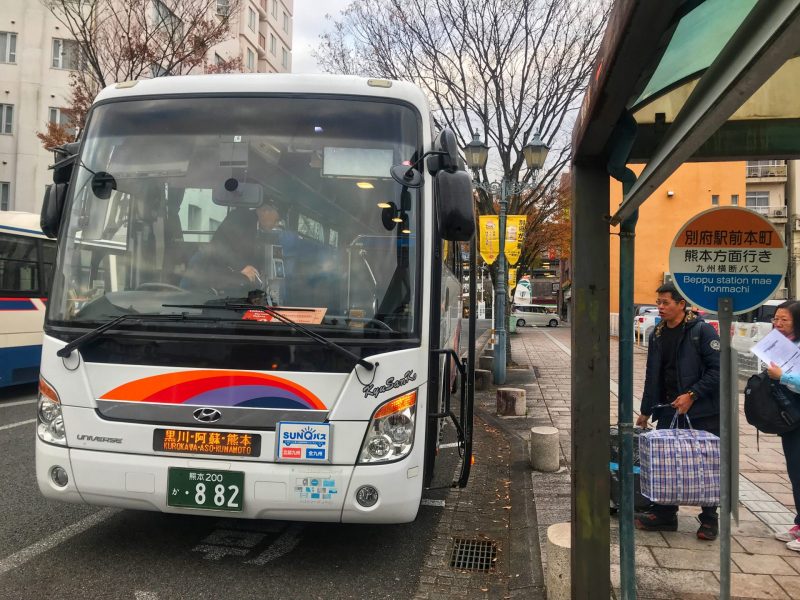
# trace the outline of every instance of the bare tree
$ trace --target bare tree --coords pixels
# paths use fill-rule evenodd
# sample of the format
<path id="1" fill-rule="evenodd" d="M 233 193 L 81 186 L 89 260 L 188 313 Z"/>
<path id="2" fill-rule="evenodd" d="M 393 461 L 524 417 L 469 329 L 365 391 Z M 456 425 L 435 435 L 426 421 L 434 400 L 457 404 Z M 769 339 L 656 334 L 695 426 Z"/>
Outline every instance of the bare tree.
<path id="1" fill-rule="evenodd" d="M 553 201 L 554 194 L 545 194 L 568 163 L 571 147 L 567 132 L 585 90 L 606 23 L 608 1 L 590 2 L 583 0 L 357 0 L 332 21 L 332 30 L 323 35 L 315 56 L 323 70 L 412 81 L 428 92 L 437 125 L 454 129 L 462 146 L 471 140 L 473 131 L 484 135 L 493 152 L 489 171 L 513 182 L 530 182 L 533 174 L 526 169 L 522 148 L 538 133 L 551 148 L 549 160 L 540 173 L 535 191 L 510 197 L 509 214 L 525 214 L 535 203 Z M 482 192 L 478 202 L 480 214 L 495 213 L 495 199 Z M 490 176 L 485 168 L 478 177 L 485 182 Z"/>
<path id="2" fill-rule="evenodd" d="M 238 14 L 239 0 L 67 0 L 41 0 L 44 4 L 69 33 L 77 45 L 67 59 L 70 63 L 67 67 L 73 69 L 70 81 L 72 105 L 63 111 L 71 118 L 66 126 L 48 126 L 46 132 L 38 134 L 46 147 L 65 133 L 65 128 L 81 128 L 92 99 L 105 86 L 117 82 L 168 75 L 177 75 L 199 70 L 207 72 L 228 72 L 242 69 L 239 56 L 207 65 L 206 58 L 209 48 L 229 37 L 231 15 Z"/>

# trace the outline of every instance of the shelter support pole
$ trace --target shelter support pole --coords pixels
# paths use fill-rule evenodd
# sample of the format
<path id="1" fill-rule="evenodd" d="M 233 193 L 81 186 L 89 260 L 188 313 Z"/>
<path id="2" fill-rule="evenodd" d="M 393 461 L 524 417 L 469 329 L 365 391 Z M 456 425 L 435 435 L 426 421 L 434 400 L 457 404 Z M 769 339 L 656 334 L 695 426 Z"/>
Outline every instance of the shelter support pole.
<path id="1" fill-rule="evenodd" d="M 609 453 L 609 263 L 609 183 L 607 171 L 602 163 L 573 163 L 572 172 L 573 299 L 574 311 L 571 333 L 571 460 L 572 468 L 571 491 L 571 591 L 573 599 L 606 599 L 610 598 L 610 532 L 608 459 Z"/>
<path id="2" fill-rule="evenodd" d="M 620 224 L 619 286 L 618 383 L 617 397 L 618 401 L 618 431 L 620 498 L 618 515 L 620 542 L 620 588 L 622 600 L 636 600 L 635 542 L 634 535 L 633 410 L 633 344 L 635 252 L 635 229 L 638 218 L 638 209 Z M 611 150 L 607 167 L 609 175 L 622 182 L 623 196 L 628 193 L 636 181 L 636 174 L 626 166 L 637 132 L 637 123 L 630 113 L 626 112 L 621 115 L 613 132 L 610 145 Z"/>
<path id="3" fill-rule="evenodd" d="M 720 420 L 720 514 L 719 518 L 720 560 L 720 600 L 730 600 L 731 518 L 732 478 L 731 459 L 732 420 L 731 383 L 731 331 L 733 299 L 729 298 L 719 298 L 718 305 L 720 344 L 720 388 L 719 392 Z"/>
<path id="4" fill-rule="evenodd" d="M 620 579 L 621 595 L 623 600 L 635 600 L 636 594 L 635 546 L 634 533 L 633 415 L 633 325 L 634 315 L 633 306 L 635 239 L 635 228 L 638 217 L 638 209 L 627 219 L 621 223 L 620 230 L 619 339 L 618 406 L 618 426 L 620 457 L 619 471 L 620 477 L 620 501 L 618 514 L 620 538 Z M 627 184 L 623 188 L 631 186 Z"/>

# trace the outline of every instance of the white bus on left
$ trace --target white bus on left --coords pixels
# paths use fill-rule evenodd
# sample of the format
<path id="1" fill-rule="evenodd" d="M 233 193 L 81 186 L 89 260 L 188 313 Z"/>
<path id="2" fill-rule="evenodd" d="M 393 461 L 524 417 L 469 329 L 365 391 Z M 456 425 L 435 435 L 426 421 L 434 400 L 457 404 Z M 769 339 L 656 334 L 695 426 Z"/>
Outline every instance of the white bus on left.
<path id="1" fill-rule="evenodd" d="M 35 382 L 38 377 L 43 335 L 42 330 L 47 297 L 51 279 L 56 250 L 56 241 L 47 239 L 39 228 L 40 215 L 22 212 L 4 211 L 0 213 L 0 387 Z"/>

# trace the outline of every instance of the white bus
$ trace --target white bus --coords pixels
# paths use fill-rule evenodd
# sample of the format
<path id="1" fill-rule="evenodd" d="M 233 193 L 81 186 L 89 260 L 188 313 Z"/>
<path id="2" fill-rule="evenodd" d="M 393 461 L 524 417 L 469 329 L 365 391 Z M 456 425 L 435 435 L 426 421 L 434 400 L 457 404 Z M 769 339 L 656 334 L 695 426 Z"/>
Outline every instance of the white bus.
<path id="1" fill-rule="evenodd" d="M 56 251 L 55 242 L 46 238 L 39 227 L 40 215 L 22 212 L 1 211 L 0 216 L 0 387 L 34 382 L 38 379 L 42 342 L 42 329 L 47 298 Z"/>
<path id="2" fill-rule="evenodd" d="M 313 521 L 397 523 L 415 520 L 424 487 L 431 486 L 440 446 L 453 446 L 462 462 L 454 485 L 466 485 L 471 459 L 473 351 L 466 360 L 457 353 L 461 336 L 474 339 L 474 326 L 462 332 L 457 244 L 474 238 L 472 187 L 450 130 L 435 133 L 424 93 L 408 83 L 347 77 L 248 74 L 160 78 L 114 85 L 101 92 L 90 111 L 82 141 L 62 147 L 41 215 L 44 232 L 59 238 L 58 259 L 46 320 L 38 407 L 36 473 L 43 495 L 64 501 L 178 513 Z M 457 444 L 439 443 L 456 431 Z"/>

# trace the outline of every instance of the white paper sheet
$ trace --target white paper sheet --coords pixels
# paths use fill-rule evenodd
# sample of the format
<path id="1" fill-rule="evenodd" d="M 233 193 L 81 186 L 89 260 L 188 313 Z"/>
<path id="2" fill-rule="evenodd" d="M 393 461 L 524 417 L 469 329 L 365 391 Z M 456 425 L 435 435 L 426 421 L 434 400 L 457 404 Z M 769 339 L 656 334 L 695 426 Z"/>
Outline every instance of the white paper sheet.
<path id="1" fill-rule="evenodd" d="M 770 333 L 751 348 L 751 352 L 756 355 L 759 359 L 768 365 L 773 362 L 780 367 L 784 373 L 788 373 L 800 371 L 800 349 L 790 340 L 777 330 L 773 329 Z"/>

